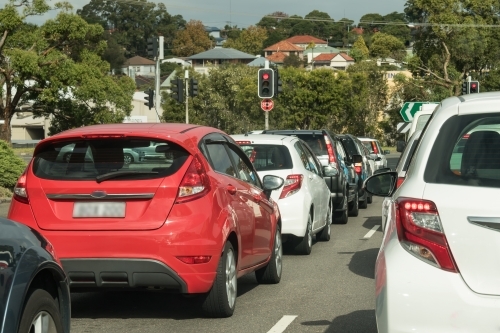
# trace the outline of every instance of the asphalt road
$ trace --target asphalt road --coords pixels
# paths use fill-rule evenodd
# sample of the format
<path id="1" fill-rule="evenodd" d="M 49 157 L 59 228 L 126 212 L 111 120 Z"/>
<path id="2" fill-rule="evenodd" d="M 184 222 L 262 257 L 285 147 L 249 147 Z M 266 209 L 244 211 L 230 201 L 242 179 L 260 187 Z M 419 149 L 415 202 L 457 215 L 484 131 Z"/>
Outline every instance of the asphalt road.
<path id="1" fill-rule="evenodd" d="M 333 225 L 331 241 L 314 243 L 311 256 L 300 256 L 285 252 L 283 263 L 283 275 L 280 285 L 258 285 L 253 273 L 238 280 L 238 295 L 235 313 L 230 319 L 206 319 L 196 305 L 195 300 L 177 295 L 155 292 L 111 292 L 72 294 L 72 333 L 84 333 L 103 332 L 110 333 L 161 332 L 185 332 L 278 333 L 282 332 L 293 333 L 321 332 L 338 333 L 377 333 L 374 310 L 374 265 L 382 238 L 380 213 L 382 198 L 375 198 L 367 209 L 361 209 L 358 218 L 350 217 L 347 225 Z M 394 168 L 399 154 L 390 154 L 388 167 Z M 0 216 L 6 216 L 8 205 L 0 203 Z"/>

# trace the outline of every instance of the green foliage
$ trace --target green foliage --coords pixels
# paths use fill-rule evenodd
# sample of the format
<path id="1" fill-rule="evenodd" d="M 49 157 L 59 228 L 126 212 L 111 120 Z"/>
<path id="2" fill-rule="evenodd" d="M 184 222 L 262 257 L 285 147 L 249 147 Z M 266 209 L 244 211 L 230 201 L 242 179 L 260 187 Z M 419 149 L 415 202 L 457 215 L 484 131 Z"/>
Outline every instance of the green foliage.
<path id="1" fill-rule="evenodd" d="M 206 32 L 203 23 L 200 21 L 192 20 L 185 25 L 185 29 L 178 32 L 173 42 L 173 54 L 177 56 L 189 56 L 200 53 L 207 50 L 211 48 L 213 43 Z"/>
<path id="2" fill-rule="evenodd" d="M 292 67 L 299 68 L 304 66 L 304 61 L 300 59 L 300 57 L 296 55 L 292 54 L 293 55 L 286 56 L 283 63 L 284 67 Z"/>
<path id="3" fill-rule="evenodd" d="M 374 57 L 378 57 L 384 59 L 390 57 L 397 60 L 402 60 L 406 55 L 406 49 L 403 43 L 397 38 L 391 35 L 383 33 L 375 33 L 372 38 L 372 42 L 370 48 L 370 54 Z"/>
<path id="4" fill-rule="evenodd" d="M 246 29 L 242 30 L 241 34 L 239 34 L 238 38 L 234 39 L 229 38 L 224 44 L 223 48 L 233 48 L 243 52 L 248 53 L 254 55 L 261 54 L 263 49 L 263 43 L 268 37 L 266 29 L 258 26 L 251 26 Z"/>
<path id="5" fill-rule="evenodd" d="M 12 149 L 6 141 L 0 140 L 0 189 L 2 188 L 13 189 L 18 179 L 26 167 L 26 165 L 23 160 L 15 155 Z M 3 195 L 0 193 L 0 197 Z"/>
<path id="6" fill-rule="evenodd" d="M 359 36 L 355 42 L 351 50 L 351 54 L 349 55 L 354 58 L 356 62 L 367 59 L 369 56 L 369 51 L 362 36 Z"/>

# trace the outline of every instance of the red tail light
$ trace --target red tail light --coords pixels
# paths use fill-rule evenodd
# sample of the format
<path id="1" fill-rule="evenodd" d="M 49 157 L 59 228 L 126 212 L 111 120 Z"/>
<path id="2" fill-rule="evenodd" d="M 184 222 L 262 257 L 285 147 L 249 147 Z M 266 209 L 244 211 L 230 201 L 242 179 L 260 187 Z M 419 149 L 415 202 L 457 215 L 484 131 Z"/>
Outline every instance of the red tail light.
<path id="1" fill-rule="evenodd" d="M 239 145 L 251 144 L 251 141 L 237 141 L 235 142 Z"/>
<path id="2" fill-rule="evenodd" d="M 119 138 L 123 138 L 126 136 L 123 134 L 89 134 L 87 135 L 82 135 L 83 138 L 88 139 L 108 139 Z"/>
<path id="3" fill-rule="evenodd" d="M 205 195 L 210 189 L 210 182 L 208 176 L 204 167 L 202 163 L 196 155 L 192 161 L 181 182 L 179 186 L 178 197 L 175 203 L 180 203 L 190 201 L 201 197 Z"/>
<path id="4" fill-rule="evenodd" d="M 398 177 L 397 181 L 396 188 L 399 188 L 404 181 L 405 179 L 405 177 Z"/>
<path id="5" fill-rule="evenodd" d="M 468 139 L 470 136 L 470 134 L 465 134 L 464 136 L 463 134 L 463 139 Z"/>
<path id="6" fill-rule="evenodd" d="M 457 273 L 458 269 L 454 260 L 445 235 L 443 230 L 437 209 L 433 202 L 419 199 L 400 198 L 395 202 L 396 208 L 396 224 L 399 240 L 402 246 L 409 252 L 416 257 L 428 263 L 444 270 Z"/>
<path id="7" fill-rule="evenodd" d="M 336 163 L 336 159 L 332 144 L 327 135 L 324 135 L 324 137 L 328 154 L 329 158 L 329 162 L 330 164 L 334 164 Z"/>
<path id="8" fill-rule="evenodd" d="M 284 183 L 283 189 L 282 191 L 279 199 L 282 199 L 290 196 L 300 190 L 302 183 L 303 179 L 303 175 L 299 174 L 294 174 L 292 175 L 288 175 Z"/>
<path id="9" fill-rule="evenodd" d="M 371 143 L 373 150 L 375 154 L 379 154 L 379 151 L 377 146 L 375 142 L 373 141 L 371 141 Z"/>
<path id="10" fill-rule="evenodd" d="M 355 171 L 359 176 L 362 172 L 362 163 L 355 163 L 354 165 Z"/>
<path id="11" fill-rule="evenodd" d="M 211 256 L 178 256 L 177 258 L 183 262 L 187 264 L 200 264 L 207 263 L 211 260 Z"/>
<path id="12" fill-rule="evenodd" d="M 20 202 L 28 204 L 29 202 L 28 195 L 26 189 L 26 178 L 27 180 L 26 173 L 26 169 L 21 176 L 19 178 L 14 188 L 14 199 Z"/>

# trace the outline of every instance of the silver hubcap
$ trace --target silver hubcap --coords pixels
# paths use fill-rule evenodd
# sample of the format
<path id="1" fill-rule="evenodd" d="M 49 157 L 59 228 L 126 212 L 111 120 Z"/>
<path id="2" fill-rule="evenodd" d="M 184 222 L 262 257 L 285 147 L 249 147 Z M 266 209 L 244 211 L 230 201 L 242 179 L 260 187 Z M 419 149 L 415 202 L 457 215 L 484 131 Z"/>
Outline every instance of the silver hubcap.
<path id="1" fill-rule="evenodd" d="M 226 263 L 226 289 L 229 307 L 233 308 L 235 302 L 237 290 L 236 266 L 233 250 L 229 250 L 227 254 Z"/>
<path id="2" fill-rule="evenodd" d="M 42 311 L 36 315 L 31 325 L 29 333 L 57 333 L 57 331 L 55 323 L 52 317 L 49 313 L 45 311 Z"/>
<path id="3" fill-rule="evenodd" d="M 327 221 L 326 220 L 327 226 L 328 235 L 332 234 L 331 233 L 332 216 L 332 209 L 331 204 L 328 208 Z"/>
<path id="4" fill-rule="evenodd" d="M 124 163 L 126 164 L 130 164 L 132 161 L 132 157 L 128 155 L 125 155 L 124 158 Z"/>
<path id="5" fill-rule="evenodd" d="M 278 276 L 281 276 L 282 268 L 282 246 L 280 234 L 279 232 L 276 232 L 275 245 L 275 252 L 276 268 Z"/>
<path id="6" fill-rule="evenodd" d="M 308 221 L 307 232 L 308 242 L 308 246 L 311 247 L 312 247 L 312 220 L 310 215 L 309 214 Z"/>

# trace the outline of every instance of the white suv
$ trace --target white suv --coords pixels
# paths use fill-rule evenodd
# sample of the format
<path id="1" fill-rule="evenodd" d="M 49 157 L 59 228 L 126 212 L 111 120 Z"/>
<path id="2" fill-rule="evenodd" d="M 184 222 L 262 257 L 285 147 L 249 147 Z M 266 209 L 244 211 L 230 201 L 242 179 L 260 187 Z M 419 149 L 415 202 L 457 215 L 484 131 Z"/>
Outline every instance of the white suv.
<path id="1" fill-rule="evenodd" d="M 330 237 L 332 218 L 332 203 L 329 189 L 323 178 L 323 167 L 309 146 L 302 140 L 297 137 L 265 134 L 253 135 L 233 135 L 232 137 L 240 146 L 250 159 L 261 179 L 267 175 L 275 175 L 285 179 L 284 186 L 271 194 L 271 198 L 277 202 L 281 213 L 282 227 L 281 233 L 285 237 L 292 235 L 287 241 L 294 243 L 296 251 L 300 254 L 310 254 L 312 247 L 312 238 L 315 233 L 318 240 L 328 241 Z"/>
<path id="2" fill-rule="evenodd" d="M 382 246 L 378 255 L 375 272 L 376 288 L 376 319 L 379 333 L 400 332 L 498 332 L 500 325 L 500 234 L 500 141 L 500 93 L 486 93 L 449 98 L 443 101 L 433 114 L 423 130 L 406 175 L 405 181 L 396 189 L 398 175 L 394 172 L 379 173 L 365 182 L 366 190 L 375 195 L 393 195 Z"/>

